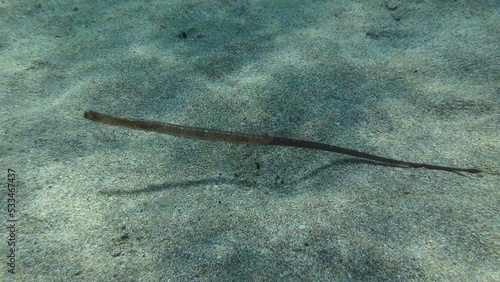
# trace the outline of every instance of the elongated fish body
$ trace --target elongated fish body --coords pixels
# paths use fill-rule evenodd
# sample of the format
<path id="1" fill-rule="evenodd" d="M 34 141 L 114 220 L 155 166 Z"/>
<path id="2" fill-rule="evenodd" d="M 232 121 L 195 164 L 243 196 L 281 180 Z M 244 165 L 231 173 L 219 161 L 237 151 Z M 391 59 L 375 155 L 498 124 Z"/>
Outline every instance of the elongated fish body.
<path id="1" fill-rule="evenodd" d="M 83 116 L 89 120 L 106 124 L 133 129 L 160 133 L 194 139 L 198 139 L 210 141 L 218 141 L 256 145 L 273 145 L 303 148 L 333 152 L 356 157 L 390 164 L 403 167 L 416 168 L 424 168 L 428 169 L 455 172 L 480 173 L 480 169 L 451 167 L 422 163 L 418 163 L 399 160 L 379 156 L 350 149 L 327 144 L 288 138 L 276 137 L 264 135 L 255 135 L 243 133 L 179 125 L 154 121 L 135 119 L 122 118 L 100 113 L 93 111 L 86 111 Z"/>

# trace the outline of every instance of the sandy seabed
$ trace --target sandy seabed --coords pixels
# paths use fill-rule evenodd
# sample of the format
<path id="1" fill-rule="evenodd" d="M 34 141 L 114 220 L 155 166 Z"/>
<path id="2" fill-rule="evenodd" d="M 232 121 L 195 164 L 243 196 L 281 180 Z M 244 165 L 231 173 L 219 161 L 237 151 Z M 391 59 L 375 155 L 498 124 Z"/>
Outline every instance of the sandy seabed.
<path id="1" fill-rule="evenodd" d="M 8 211 L 7 200 L 15 198 L 15 211 L 1 213 L 4 226 L 15 221 L 14 231 L 2 228 L 3 274 L 10 281 L 472 281 L 499 281 L 500 242 L 500 110 L 500 53 L 500 4 L 496 1 L 175 1 L 4 1 L 0 2 L 0 151 L 2 187 L 16 185 L 15 194 L 3 189 L 2 211 Z M 177 124 L 278 136 L 321 142 L 404 160 L 452 166 L 481 168 L 484 172 L 479 175 L 394 167 L 327 152 L 270 146 L 254 146 L 193 140 L 91 123 L 82 116 L 89 109 L 118 116 L 157 120 Z"/>

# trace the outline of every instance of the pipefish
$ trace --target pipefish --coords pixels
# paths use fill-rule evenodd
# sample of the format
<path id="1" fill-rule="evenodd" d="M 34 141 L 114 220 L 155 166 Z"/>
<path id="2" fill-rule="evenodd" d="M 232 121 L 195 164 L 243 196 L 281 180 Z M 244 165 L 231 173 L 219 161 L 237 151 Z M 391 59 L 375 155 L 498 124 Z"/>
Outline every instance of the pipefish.
<path id="1" fill-rule="evenodd" d="M 310 149 L 333 152 L 369 160 L 390 164 L 401 167 L 416 168 L 422 168 L 452 172 L 480 173 L 481 170 L 473 168 L 461 168 L 405 161 L 388 158 L 337 146 L 321 143 L 288 138 L 277 137 L 264 135 L 255 135 L 238 132 L 234 132 L 172 124 L 155 121 L 122 118 L 100 113 L 93 111 L 86 111 L 83 116 L 89 120 L 106 124 L 116 126 L 139 130 L 148 131 L 194 139 L 198 139 L 212 141 L 218 141 L 256 145 L 269 145 L 284 146 Z"/>

